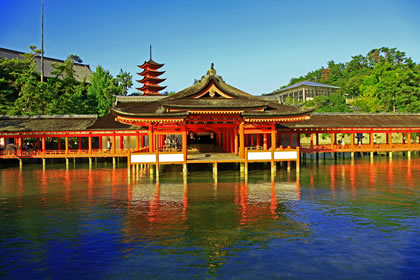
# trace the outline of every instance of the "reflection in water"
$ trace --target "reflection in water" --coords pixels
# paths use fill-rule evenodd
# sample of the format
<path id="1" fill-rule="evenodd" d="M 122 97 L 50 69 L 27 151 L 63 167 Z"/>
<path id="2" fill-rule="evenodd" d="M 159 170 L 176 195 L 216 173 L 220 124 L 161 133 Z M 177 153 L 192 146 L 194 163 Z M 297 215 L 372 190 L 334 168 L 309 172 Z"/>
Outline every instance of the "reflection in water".
<path id="1" fill-rule="evenodd" d="M 270 170 L 254 170 L 247 181 L 239 180 L 235 171 L 221 171 L 217 182 L 212 181 L 212 176 L 201 172 L 192 174 L 185 183 L 177 171 L 163 173 L 158 183 L 151 179 L 147 168 L 139 169 L 133 178 L 128 178 L 126 169 L 56 169 L 26 168 L 22 172 L 17 169 L 4 169 L 0 171 L 0 248 L 1 277 L 15 278 L 23 271 L 29 271 L 29 278 L 58 278 L 67 272 L 80 273 L 79 278 L 90 278 L 82 272 L 88 270 L 99 278 L 128 278 L 151 277 L 150 271 L 162 278 L 175 277 L 179 278 L 224 276 L 228 278 L 240 275 L 252 278 L 268 277 L 273 275 L 298 277 L 305 274 L 326 278 L 328 272 L 355 278 L 374 272 L 378 273 L 378 278 L 398 276 L 401 271 L 412 273 L 414 269 L 398 256 L 419 261 L 420 253 L 418 246 L 411 249 L 410 244 L 420 242 L 418 235 L 413 234 L 420 230 L 420 207 L 419 200 L 420 160 L 395 160 L 391 161 L 357 161 L 311 166 L 302 169 L 299 175 L 279 169 L 275 177 L 270 175 Z M 390 264 L 400 263 L 398 271 Z M 114 274 L 123 267 L 122 275 Z"/>

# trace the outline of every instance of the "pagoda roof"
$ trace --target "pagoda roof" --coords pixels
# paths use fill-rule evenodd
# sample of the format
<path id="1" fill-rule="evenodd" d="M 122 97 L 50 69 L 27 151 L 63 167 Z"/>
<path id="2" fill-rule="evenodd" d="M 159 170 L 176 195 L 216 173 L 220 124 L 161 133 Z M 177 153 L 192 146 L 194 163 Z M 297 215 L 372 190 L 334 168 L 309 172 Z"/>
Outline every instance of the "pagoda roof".
<path id="1" fill-rule="evenodd" d="M 144 83 L 142 84 L 150 82 L 155 83 L 157 84 L 162 82 L 166 80 L 166 78 L 163 79 L 155 77 L 145 77 L 141 80 L 135 80 L 139 83 Z"/>
<path id="2" fill-rule="evenodd" d="M 155 92 L 162 90 L 166 88 L 166 86 L 162 86 L 150 84 L 144 84 L 143 87 L 139 88 L 136 89 L 142 91 L 148 91 L 146 90 L 153 91 L 157 91 Z"/>
<path id="3" fill-rule="evenodd" d="M 158 71 L 147 69 L 146 69 L 140 73 L 136 73 L 139 75 L 144 76 L 149 76 L 156 77 L 161 75 L 165 73 L 165 71 Z"/>
<path id="4" fill-rule="evenodd" d="M 142 65 L 138 65 L 139 68 L 146 69 L 150 68 L 153 69 L 158 69 L 165 65 L 164 64 L 160 64 L 156 62 L 151 59 L 148 59 L 150 60 L 146 62 L 146 60 Z"/>
<path id="5" fill-rule="evenodd" d="M 232 112 L 241 113 L 244 117 L 259 118 L 269 116 L 270 118 L 279 117 L 293 117 L 302 116 L 310 114 L 313 110 L 307 110 L 294 106 L 283 105 L 276 102 L 262 99 L 238 89 L 224 82 L 212 67 L 204 77 L 197 83 L 170 96 L 155 101 L 144 103 L 127 103 L 122 107 L 113 108 L 112 110 L 115 115 L 135 117 L 157 117 L 186 116 L 191 113 L 204 112 L 210 112 L 216 114 L 224 114 Z"/>

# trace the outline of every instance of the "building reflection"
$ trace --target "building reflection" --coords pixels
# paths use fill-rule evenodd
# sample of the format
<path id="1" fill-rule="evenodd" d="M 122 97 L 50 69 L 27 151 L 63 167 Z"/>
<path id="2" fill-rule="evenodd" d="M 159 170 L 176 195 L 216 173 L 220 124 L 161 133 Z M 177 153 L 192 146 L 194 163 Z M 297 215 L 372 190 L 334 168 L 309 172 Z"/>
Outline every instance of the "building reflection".
<path id="1" fill-rule="evenodd" d="M 289 219 L 286 213 L 295 211 L 287 206 L 288 201 L 300 199 L 300 189 L 295 182 L 272 182 L 200 183 L 175 184 L 163 183 L 147 184 L 143 183 L 134 185 L 130 196 L 130 203 L 123 229 L 124 242 L 134 246 L 124 252 L 129 256 L 137 245 L 142 246 L 139 240 L 146 240 L 167 246 L 175 245 L 182 240 L 189 243 L 191 247 L 197 248 L 205 253 L 208 269 L 215 269 L 223 263 L 223 258 L 227 251 L 227 248 L 245 240 L 252 242 L 265 242 L 268 233 L 273 238 L 286 238 L 291 237 L 288 232 L 298 232 L 305 235 L 309 233 L 305 225 Z M 278 222 L 287 225 L 288 230 L 284 232 L 279 231 L 269 232 Z"/>

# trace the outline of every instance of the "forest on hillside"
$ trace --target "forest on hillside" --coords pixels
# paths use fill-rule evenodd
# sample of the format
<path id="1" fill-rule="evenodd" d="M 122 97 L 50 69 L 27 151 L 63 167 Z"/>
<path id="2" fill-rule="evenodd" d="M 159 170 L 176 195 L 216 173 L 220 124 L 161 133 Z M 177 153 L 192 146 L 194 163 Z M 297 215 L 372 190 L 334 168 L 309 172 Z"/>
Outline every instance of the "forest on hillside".
<path id="1" fill-rule="evenodd" d="M 415 62 L 403 52 L 393 48 L 382 47 L 378 49 L 373 49 L 365 55 L 359 55 L 353 56 L 349 62 L 341 63 L 337 63 L 332 60 L 328 62 L 326 67 L 322 67 L 303 76 L 291 79 L 289 84 L 283 87 L 286 87 L 305 80 L 317 82 L 336 86 L 340 87 L 336 94 L 329 96 L 319 96 L 308 102 L 304 106 L 315 106 L 319 107 L 318 111 L 352 111 L 352 108 L 356 108 L 361 111 L 368 112 L 420 112 L 420 65 Z M 346 99 L 351 101 L 352 107 L 344 105 Z"/>
<path id="2" fill-rule="evenodd" d="M 41 82 L 40 75 L 36 70 L 35 57 L 40 56 L 41 51 L 34 46 L 30 46 L 31 51 L 23 55 L 21 59 L 16 58 L 14 59 L 0 58 L 0 115 L 32 115 L 55 114 L 97 114 L 101 116 L 107 115 L 116 95 L 126 95 L 128 90 L 132 85 L 132 76 L 121 69 L 120 73 L 114 78 L 109 71 L 98 66 L 90 79 L 90 83 L 83 81 L 78 81 L 75 77 L 73 65 L 77 62 L 82 62 L 80 58 L 76 55 L 69 55 L 67 59 L 62 63 L 54 63 L 53 77 L 49 78 L 45 81 Z"/>

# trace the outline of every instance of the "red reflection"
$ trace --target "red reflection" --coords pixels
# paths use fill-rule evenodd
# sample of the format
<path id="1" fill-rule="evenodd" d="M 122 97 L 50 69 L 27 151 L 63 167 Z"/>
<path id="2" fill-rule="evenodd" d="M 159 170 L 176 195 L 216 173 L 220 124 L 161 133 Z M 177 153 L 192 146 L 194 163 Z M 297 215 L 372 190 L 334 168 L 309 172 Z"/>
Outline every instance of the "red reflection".
<path id="1" fill-rule="evenodd" d="M 68 204 L 69 204 L 71 200 L 70 196 L 71 186 L 71 180 L 70 176 L 69 171 L 70 170 L 66 169 L 64 174 L 64 178 L 65 196 L 65 203 Z"/>
<path id="2" fill-rule="evenodd" d="M 352 196 L 356 196 L 357 192 L 356 194 L 356 167 L 353 161 L 352 164 L 350 166 L 350 187 L 351 185 Z"/>
<path id="3" fill-rule="evenodd" d="M 275 190 L 275 183 L 273 179 L 271 182 L 271 197 L 270 210 L 275 219 L 276 218 L 278 217 L 276 212 L 277 206 L 278 204 L 276 195 Z"/>
<path id="4" fill-rule="evenodd" d="M 336 167 L 335 165 L 331 165 L 330 168 L 330 187 L 333 199 L 337 198 L 336 197 L 336 189 L 335 182 L 336 170 L 335 172 Z"/>
<path id="5" fill-rule="evenodd" d="M 156 193 L 154 198 L 152 197 L 151 197 L 149 205 L 149 210 L 148 219 L 149 223 L 153 223 L 154 222 L 156 217 L 159 212 L 160 200 L 160 184 L 158 181 L 156 184 Z"/>
<path id="6" fill-rule="evenodd" d="M 39 173 L 40 175 L 40 180 L 39 178 L 40 184 L 40 199 L 42 204 L 47 207 L 48 205 L 48 184 L 47 182 L 46 171 L 44 170 L 36 172 L 36 173 L 35 177 L 39 177 Z"/>
<path id="7" fill-rule="evenodd" d="M 248 184 L 246 183 L 242 183 L 240 186 L 240 191 L 239 189 L 240 195 L 240 199 L 241 213 L 241 217 L 240 224 L 245 224 L 246 220 L 247 220 L 248 200 Z M 236 187 L 235 188 L 236 190 Z"/>
<path id="8" fill-rule="evenodd" d="M 369 166 L 369 185 L 371 190 L 374 191 L 375 189 L 375 181 L 376 180 L 375 176 L 376 178 L 374 166 L 372 163 Z"/>
<path id="9" fill-rule="evenodd" d="M 182 218 L 184 220 L 186 220 L 187 217 L 186 217 L 188 206 L 188 185 L 185 180 L 184 184 L 183 195 L 183 201 Z"/>
<path id="10" fill-rule="evenodd" d="M 301 200 L 301 196 L 300 183 L 300 177 L 298 174 L 296 177 L 296 188 L 297 200 Z"/>
<path id="11" fill-rule="evenodd" d="M 93 190 L 95 182 L 95 181 L 93 177 L 92 171 L 91 168 L 88 172 L 88 196 L 90 203 L 93 199 Z"/>

